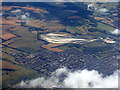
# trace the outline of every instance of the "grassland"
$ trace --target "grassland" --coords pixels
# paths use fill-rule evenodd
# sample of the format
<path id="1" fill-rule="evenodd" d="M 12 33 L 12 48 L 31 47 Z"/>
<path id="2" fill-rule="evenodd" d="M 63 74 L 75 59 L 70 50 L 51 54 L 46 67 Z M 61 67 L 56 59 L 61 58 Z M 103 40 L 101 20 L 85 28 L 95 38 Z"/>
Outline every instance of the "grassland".
<path id="1" fill-rule="evenodd" d="M 63 45 L 56 47 L 64 51 L 65 50 L 69 49 L 70 48 L 66 45 Z"/>
<path id="2" fill-rule="evenodd" d="M 84 52 L 86 52 L 94 54 L 100 52 L 108 51 L 113 49 L 113 46 L 112 45 L 108 45 L 106 46 L 98 46 L 94 47 L 96 46 L 92 47 L 86 47 L 84 50 Z"/>
<path id="3" fill-rule="evenodd" d="M 2 49 L 2 57 L 1 58 L 6 61 L 10 62 L 17 63 L 15 60 L 16 57 L 12 56 L 11 53 L 21 53 L 27 55 L 28 55 L 28 53 L 22 52 L 18 50 L 5 46 L 3 46 Z"/>
<path id="4" fill-rule="evenodd" d="M 83 32 L 75 27 L 72 27 L 68 26 L 67 28 L 66 26 L 66 31 L 70 32 L 72 34 L 81 33 Z"/>
<path id="5" fill-rule="evenodd" d="M 2 56 L 0 58 L 2 59 L 0 60 L 2 63 L 2 73 L 0 73 L 2 77 L 3 82 L 1 83 L 0 81 L 0 83 L 3 89 L 4 88 L 10 87 L 16 84 L 22 80 L 24 80 L 34 78 L 42 75 L 36 71 L 33 70 L 20 65 L 19 63 L 14 60 L 18 57 L 15 55 L 19 54 L 24 55 L 29 55 L 31 53 L 35 53 L 38 49 L 39 51 L 40 46 L 44 44 L 45 43 L 39 40 L 38 41 L 37 35 L 32 33 L 29 29 L 33 26 L 38 27 L 40 27 L 41 23 L 42 25 L 46 25 L 47 24 L 42 21 L 38 20 L 38 21 L 37 25 L 36 22 L 34 25 L 31 21 L 30 25 L 26 26 L 23 26 L 20 24 L 26 20 L 19 20 L 18 17 L 10 16 L 1 19 L 4 21 L 1 22 L 2 26 L 3 33 L 2 34 L 0 37 L 3 39 L 5 39 L 1 46 L 2 46 Z M 47 11 L 45 10 L 39 9 L 33 8 L 35 7 L 30 8 L 24 7 L 17 7 L 11 6 L 9 7 L 3 7 L 3 10 L 9 12 L 12 8 L 21 8 L 27 10 L 32 10 L 34 12 L 38 12 L 47 13 Z M 8 9 L 9 11 L 7 11 Z"/>
<path id="6" fill-rule="evenodd" d="M 2 55 L 1 59 L 2 57 L 1 63 L 2 61 L 2 81 L 3 79 L 2 86 L 3 88 L 10 87 L 11 87 L 11 86 L 16 84 L 22 80 L 24 80 L 34 78 L 40 76 L 42 75 L 38 73 L 38 72 L 31 69 L 27 68 L 24 67 L 19 65 L 20 64 L 16 62 L 15 59 L 17 57 L 15 57 L 9 54 L 12 52 L 13 53 L 22 53 L 27 55 L 27 53 L 19 51 L 15 49 L 10 48 L 5 46 L 3 46 L 3 47 L 2 51 L 3 49 Z"/>
<path id="7" fill-rule="evenodd" d="M 40 76 L 42 75 L 38 73 L 38 72 L 31 69 L 27 68 L 24 67 L 19 65 L 20 64 L 16 62 L 15 59 L 17 57 L 15 57 L 9 54 L 12 52 L 12 53 L 23 53 L 20 51 L 16 50 L 5 46 L 3 46 L 2 59 L 1 63 L 2 61 L 2 70 L 3 68 L 2 73 L 2 81 L 3 79 L 2 86 L 3 88 L 10 87 L 11 87 L 11 86 L 16 84 L 22 80 L 24 80 L 34 78 Z M 27 53 L 23 52 L 24 55 L 25 53 L 27 56 Z"/>
<path id="8" fill-rule="evenodd" d="M 89 47 L 98 47 L 102 46 L 106 46 L 108 45 L 100 40 L 97 41 L 91 42 L 84 45 L 84 46 Z"/>
<path id="9" fill-rule="evenodd" d="M 2 59 L 3 59 L 7 60 L 11 62 L 11 61 L 15 63 L 18 63 L 16 62 L 14 57 L 4 52 L 2 52 Z"/>
<path id="10" fill-rule="evenodd" d="M 36 72 L 38 71 L 35 71 L 31 69 L 26 68 L 22 66 L 19 66 L 19 69 L 16 64 L 16 67 L 14 71 L 10 71 L 4 70 L 2 72 L 2 81 L 3 79 L 2 86 L 3 88 L 10 87 L 11 87 L 11 86 L 16 84 L 22 80 L 24 80 L 34 78 L 42 75 Z"/>
<path id="11" fill-rule="evenodd" d="M 21 37 L 19 37 L 16 39 L 14 39 L 9 43 L 9 41 L 7 41 L 9 44 L 8 46 L 13 47 L 19 49 L 28 53 L 33 53 L 39 49 L 40 45 L 44 44 L 38 40 L 37 39 L 37 35 L 36 35 L 31 32 L 30 32 L 28 28 L 22 27 L 21 28 L 19 27 L 14 28 L 17 30 L 13 30 L 12 28 L 12 33 L 13 33 L 20 36 Z M 31 50 L 28 50 L 29 49 Z"/>
<path id="12" fill-rule="evenodd" d="M 33 38 L 19 38 L 18 40 L 13 42 L 10 44 L 9 45 L 9 46 L 19 49 L 28 53 L 32 53 L 38 50 L 39 48 L 42 44 L 41 42 Z M 30 52 L 27 50 L 30 49 Z M 28 44 L 28 42 L 29 42 L 29 43 Z M 32 50 L 32 51 L 31 52 L 31 50 Z"/>
<path id="13" fill-rule="evenodd" d="M 108 25 L 104 24 L 100 22 L 97 22 L 98 25 L 97 26 L 98 29 L 101 29 L 109 32 L 114 30 L 116 29 Z"/>
<path id="14" fill-rule="evenodd" d="M 27 55 L 27 53 L 23 52 L 20 51 L 14 48 L 13 48 L 6 46 L 3 45 L 2 50 L 2 52 L 4 52 L 8 54 L 12 53 L 10 52 L 15 53 L 19 53 L 20 52 Z"/>

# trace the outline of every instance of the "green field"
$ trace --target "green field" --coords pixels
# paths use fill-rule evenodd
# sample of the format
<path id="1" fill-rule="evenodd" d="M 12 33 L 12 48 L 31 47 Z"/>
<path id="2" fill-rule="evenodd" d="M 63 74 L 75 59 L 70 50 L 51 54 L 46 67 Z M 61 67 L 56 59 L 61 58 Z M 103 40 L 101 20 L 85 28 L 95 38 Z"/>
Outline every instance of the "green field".
<path id="1" fill-rule="evenodd" d="M 68 26 L 67 28 L 66 26 L 66 31 L 70 32 L 72 34 L 81 34 L 83 32 L 75 27 L 72 27 Z"/>
<path id="2" fill-rule="evenodd" d="M 43 74 L 39 74 L 38 72 L 31 69 L 26 68 L 24 67 L 20 67 L 22 68 L 14 71 L 2 71 L 3 76 L 2 77 L 3 82 L 2 83 L 3 86 L 1 87 L 5 88 L 9 86 L 7 85 L 11 86 L 17 84 L 17 83 L 22 81 L 23 80 L 35 78 L 42 75 Z"/>
<path id="3" fill-rule="evenodd" d="M 96 23 L 98 24 L 97 27 L 99 29 L 101 29 L 109 32 L 114 30 L 116 29 L 108 25 L 98 22 Z"/>
<path id="4" fill-rule="evenodd" d="M 39 40 L 37 40 L 37 35 L 36 35 L 32 33 L 27 29 L 23 29 L 25 30 L 16 30 L 11 33 L 16 34 L 20 36 L 21 37 L 17 37 L 17 39 L 16 39 L 8 45 L 15 48 L 16 48 L 28 53 L 33 53 L 38 50 L 41 45 L 43 45 L 44 42 L 43 42 Z M 28 50 L 29 49 L 31 50 Z"/>
<path id="5" fill-rule="evenodd" d="M 60 49 L 62 50 L 66 50 L 70 48 L 69 47 L 65 45 L 61 45 L 61 46 L 56 47 Z"/>
<path id="6" fill-rule="evenodd" d="M 15 61 L 15 59 L 16 57 L 10 55 L 11 51 L 13 53 L 22 53 L 26 55 L 28 55 L 27 53 L 16 50 L 5 46 L 3 46 L 2 56 L 1 59 L 3 60 L 0 60 L 2 63 L 2 67 L 5 67 L 2 69 L 7 69 L 7 68 L 11 70 L 12 71 L 6 70 L 2 70 L 2 72 L 0 73 L 2 77 L 2 83 L 0 83 L 0 89 L 2 85 L 2 88 L 7 88 L 8 86 L 10 87 L 17 84 L 23 80 L 35 78 L 40 76 L 43 74 L 37 73 L 39 72 L 33 70 L 20 65 L 20 64 Z M 27 51 L 28 47 L 22 49 L 26 49 Z M 5 62 L 7 63 L 4 63 Z M 3 66 L 4 65 L 6 66 Z M 12 69 L 13 68 L 15 69 Z"/>
<path id="7" fill-rule="evenodd" d="M 18 49 L 28 53 L 36 53 L 34 52 L 38 51 L 33 48 L 28 47 L 24 46 L 20 47 L 18 47 Z"/>

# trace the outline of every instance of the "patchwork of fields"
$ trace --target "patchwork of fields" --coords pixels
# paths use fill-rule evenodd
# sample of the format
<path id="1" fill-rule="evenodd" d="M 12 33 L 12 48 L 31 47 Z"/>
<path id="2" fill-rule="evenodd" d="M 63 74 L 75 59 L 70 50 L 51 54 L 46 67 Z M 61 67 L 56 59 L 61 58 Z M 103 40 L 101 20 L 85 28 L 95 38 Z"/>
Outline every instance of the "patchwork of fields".
<path id="1" fill-rule="evenodd" d="M 117 55 L 119 54 L 115 50 L 117 43 L 117 36 L 111 34 L 111 31 L 114 31 L 115 27 L 113 25 L 113 20 L 109 20 L 110 23 L 106 23 L 99 20 L 103 20 L 106 18 L 90 16 L 94 13 L 90 11 L 85 9 L 79 9 L 82 7 L 77 7 L 77 5 L 73 6 L 75 8 L 71 8 L 71 4 L 58 4 L 58 7 L 54 2 L 53 6 L 52 4 L 46 4 L 49 6 L 46 6 L 41 4 L 40 3 L 41 7 L 34 6 L 21 6 L 17 5 L 15 6 L 10 5 L 12 6 L 3 5 L 2 10 L 3 8 L 3 13 L 2 22 L 0 22 L 0 24 L 2 27 L 2 33 L 0 37 L 3 40 L 0 44 L 0 48 L 2 48 L 2 55 L 1 59 L 2 65 L 3 87 L 9 87 L 14 86 L 20 82 L 21 80 L 25 80 L 33 78 L 44 75 L 44 77 L 47 73 L 50 73 L 59 67 L 63 66 L 62 65 L 77 69 L 78 67 L 76 66 L 81 66 L 78 68 L 82 68 L 83 62 L 86 66 L 83 67 L 88 67 L 92 68 L 88 65 L 88 62 L 95 62 L 95 68 L 98 69 L 102 72 L 105 68 L 109 68 L 109 67 L 102 67 L 103 63 L 104 64 L 107 62 L 102 59 L 108 60 L 110 65 L 111 70 L 112 68 L 112 62 L 117 62 L 113 61 L 117 58 L 114 58 L 113 54 Z M 96 64 L 96 63 L 101 61 L 101 63 L 100 64 Z M 113 68 L 116 69 L 116 68 L 113 64 Z M 98 65 L 101 65 L 101 66 L 100 69 Z M 109 73 L 109 69 L 108 71 L 106 70 L 107 73 Z M 69 55 L 73 53 L 73 56 Z M 91 61 L 87 60 L 90 58 Z M 64 58 L 63 62 L 61 60 Z M 84 60 L 85 58 L 85 61 L 81 61 Z M 61 63 L 60 65 L 58 64 Z M 49 68 L 47 67 L 50 66 Z"/>

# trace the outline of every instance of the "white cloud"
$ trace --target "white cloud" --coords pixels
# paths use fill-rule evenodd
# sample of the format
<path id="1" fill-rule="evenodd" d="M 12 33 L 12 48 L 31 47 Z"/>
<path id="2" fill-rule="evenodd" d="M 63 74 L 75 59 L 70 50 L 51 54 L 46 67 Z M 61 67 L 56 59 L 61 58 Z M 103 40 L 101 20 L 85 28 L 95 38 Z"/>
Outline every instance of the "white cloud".
<path id="1" fill-rule="evenodd" d="M 87 8 L 90 9 L 90 7 L 94 7 L 94 4 L 88 4 Z"/>
<path id="2" fill-rule="evenodd" d="M 20 13 L 22 11 L 19 9 L 17 9 L 10 12 L 14 13 Z"/>
<path id="3" fill-rule="evenodd" d="M 55 76 L 60 76 L 62 74 L 66 74 L 64 75 L 68 74 L 69 70 L 65 67 L 61 68 L 60 68 L 55 71 L 55 74 L 53 71 L 53 74 L 57 75 Z"/>
<path id="4" fill-rule="evenodd" d="M 93 70 L 93 71 L 84 70 L 82 71 L 77 71 L 73 73 L 72 72 L 68 74 L 68 76 L 64 81 L 64 83 L 66 87 L 77 88 L 117 88 L 118 86 L 118 75 L 116 71 L 113 75 L 109 76 L 103 78 L 102 75 L 97 72 L 98 71 Z"/>
<path id="5" fill-rule="evenodd" d="M 21 15 L 21 19 L 27 19 L 27 16 L 25 15 Z"/>
<path id="6" fill-rule="evenodd" d="M 118 29 L 113 30 L 115 31 L 111 31 L 112 34 L 119 35 L 120 34 L 120 30 Z"/>
<path id="7" fill-rule="evenodd" d="M 101 12 L 105 12 L 109 11 L 105 8 L 102 8 L 98 10 Z"/>
<path id="8" fill-rule="evenodd" d="M 57 77 L 53 76 L 50 77 L 45 79 L 46 78 L 41 77 L 31 80 L 26 81 L 22 81 L 20 84 L 21 87 L 29 88 L 34 87 L 42 87 L 46 88 L 59 87 L 58 85 L 61 85 L 57 83 L 59 83 L 59 79 Z"/>
<path id="9" fill-rule="evenodd" d="M 51 77 L 46 78 L 42 77 L 37 78 L 32 80 L 22 81 L 19 85 L 22 87 L 27 87 L 25 88 L 32 87 L 38 87 L 51 88 L 55 87 L 68 88 L 118 88 L 118 71 L 115 71 L 112 75 L 104 77 L 103 78 L 102 74 L 99 74 L 98 71 L 94 70 L 90 71 L 86 69 L 82 70 L 74 71 L 75 72 L 71 71 L 65 67 L 63 68 L 58 69 L 53 73 L 52 73 Z M 61 80 L 60 76 L 63 74 L 67 76 L 62 80 Z"/>
<path id="10" fill-rule="evenodd" d="M 25 15 L 29 17 L 30 15 L 30 13 L 26 12 Z"/>

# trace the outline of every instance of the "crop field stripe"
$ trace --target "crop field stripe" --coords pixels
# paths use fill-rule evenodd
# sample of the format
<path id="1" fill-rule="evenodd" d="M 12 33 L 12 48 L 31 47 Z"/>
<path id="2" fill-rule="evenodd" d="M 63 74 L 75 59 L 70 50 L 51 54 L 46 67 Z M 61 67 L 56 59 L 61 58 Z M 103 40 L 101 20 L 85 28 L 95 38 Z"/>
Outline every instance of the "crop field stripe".
<path id="1" fill-rule="evenodd" d="M 1 44 L 9 48 L 14 49 L 18 51 L 23 52 L 29 54 L 31 54 L 24 51 L 20 50 L 16 48 L 11 47 L 4 44 Z"/>

